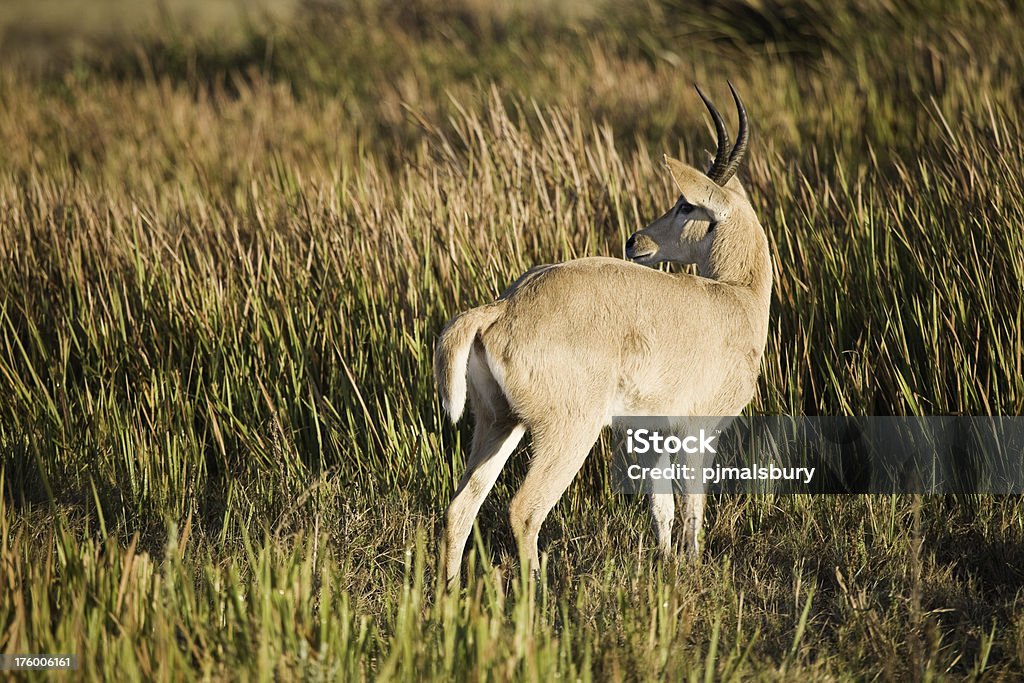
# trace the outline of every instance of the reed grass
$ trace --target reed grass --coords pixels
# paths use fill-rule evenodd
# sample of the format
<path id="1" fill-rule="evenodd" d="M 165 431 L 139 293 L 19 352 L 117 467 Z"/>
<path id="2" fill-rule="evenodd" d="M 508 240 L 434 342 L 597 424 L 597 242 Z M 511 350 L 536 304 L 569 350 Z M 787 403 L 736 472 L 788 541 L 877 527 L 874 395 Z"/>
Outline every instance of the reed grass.
<path id="1" fill-rule="evenodd" d="M 754 138 L 743 179 L 770 238 L 776 278 L 770 336 L 754 411 L 775 414 L 1021 414 L 1024 226 L 1020 10 L 1012 2 L 751 2 L 598 4 L 552 10 L 550 4 L 379 2 L 302 3 L 284 20 L 244 22 L 229 41 L 217 30 L 127 32 L 38 60 L 18 60 L 22 43 L 49 46 L 46 33 L 10 43 L 0 81 L 0 652 L 77 652 L 81 677 L 148 679 L 713 679 L 1017 678 L 1024 668 L 1024 506 L 1017 498 L 724 497 L 710 504 L 704 561 L 656 564 L 642 504 L 613 494 L 604 457 L 594 456 L 544 527 L 545 574 L 537 586 L 520 577 L 505 511 L 527 459 L 515 457 L 482 512 L 461 596 L 436 591 L 436 541 L 472 425 L 446 425 L 430 374 L 432 340 L 451 315 L 489 300 L 532 265 L 588 255 L 620 256 L 625 238 L 676 198 L 659 159 L 664 152 L 701 163 L 711 130 L 689 84 L 696 79 L 721 100 L 731 78 L 752 112 Z"/>

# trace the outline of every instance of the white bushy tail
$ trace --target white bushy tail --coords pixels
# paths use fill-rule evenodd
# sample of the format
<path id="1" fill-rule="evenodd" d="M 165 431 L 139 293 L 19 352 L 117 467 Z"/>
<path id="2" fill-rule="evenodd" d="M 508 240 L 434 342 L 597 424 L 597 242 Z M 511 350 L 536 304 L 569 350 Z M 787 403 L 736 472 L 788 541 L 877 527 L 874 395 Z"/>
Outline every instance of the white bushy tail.
<path id="1" fill-rule="evenodd" d="M 469 310 L 450 321 L 440 335 L 435 349 L 434 366 L 434 374 L 443 407 L 449 415 L 452 422 L 456 424 L 463 414 L 467 395 L 467 378 L 469 357 L 476 335 L 480 330 L 493 322 L 502 312 L 503 302 L 496 302 L 492 304 Z"/>

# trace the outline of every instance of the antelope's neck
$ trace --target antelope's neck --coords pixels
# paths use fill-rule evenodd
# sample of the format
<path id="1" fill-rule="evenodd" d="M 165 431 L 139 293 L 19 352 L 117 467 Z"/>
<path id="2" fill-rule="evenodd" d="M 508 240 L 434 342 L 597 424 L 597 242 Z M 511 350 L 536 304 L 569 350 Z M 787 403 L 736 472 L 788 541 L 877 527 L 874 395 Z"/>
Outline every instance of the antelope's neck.
<path id="1" fill-rule="evenodd" d="M 762 227 L 756 223 L 750 230 L 738 231 L 730 235 L 721 235 L 705 262 L 698 265 L 700 272 L 706 277 L 716 280 L 729 287 L 735 294 L 753 328 L 759 332 L 761 342 L 766 341 L 772 285 L 772 267 L 767 238 Z"/>

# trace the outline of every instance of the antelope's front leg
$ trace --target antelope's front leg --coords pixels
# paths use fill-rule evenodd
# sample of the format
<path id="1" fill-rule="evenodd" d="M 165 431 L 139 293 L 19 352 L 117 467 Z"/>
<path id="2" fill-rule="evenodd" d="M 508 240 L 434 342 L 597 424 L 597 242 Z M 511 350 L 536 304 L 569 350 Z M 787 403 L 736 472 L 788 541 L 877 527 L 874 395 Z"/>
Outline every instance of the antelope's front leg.
<path id="1" fill-rule="evenodd" d="M 684 549 L 687 555 L 697 559 L 700 555 L 702 540 L 703 520 L 706 497 L 704 493 L 688 493 L 685 498 L 683 534 Z"/>
<path id="2" fill-rule="evenodd" d="M 710 466 L 713 458 L 709 458 L 700 452 L 691 454 L 686 457 L 687 465 L 692 478 L 685 480 L 685 499 L 683 519 L 683 542 L 684 550 L 688 556 L 695 558 L 699 557 L 701 549 L 704 512 L 706 499 L 705 488 L 703 477 L 703 467 Z"/>
<path id="3" fill-rule="evenodd" d="M 672 556 L 672 529 L 674 520 L 675 508 L 674 493 L 648 493 L 649 498 L 651 517 L 658 550 L 661 556 L 666 558 Z"/>

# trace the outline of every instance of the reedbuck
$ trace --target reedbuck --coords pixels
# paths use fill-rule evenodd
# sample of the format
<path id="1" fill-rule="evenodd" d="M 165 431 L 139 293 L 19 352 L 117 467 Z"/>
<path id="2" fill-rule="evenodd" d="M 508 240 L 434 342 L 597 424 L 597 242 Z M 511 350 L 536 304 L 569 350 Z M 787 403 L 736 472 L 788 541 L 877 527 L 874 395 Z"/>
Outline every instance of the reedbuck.
<path id="1" fill-rule="evenodd" d="M 767 237 L 735 175 L 748 146 L 749 132 L 746 111 L 730 83 L 739 116 L 738 141 L 731 147 L 724 118 L 698 88 L 717 130 L 717 154 L 706 173 L 666 156 L 667 165 L 682 195 L 664 215 L 630 237 L 625 247 L 629 261 L 598 256 L 530 269 L 494 302 L 465 312 L 450 321 L 437 341 L 434 371 L 443 405 L 454 423 L 461 417 L 468 394 L 476 422 L 467 467 L 448 510 L 443 560 L 449 588 L 458 585 L 464 547 L 480 506 L 525 432 L 531 432 L 533 455 L 526 477 L 511 503 L 510 517 L 521 560 L 534 572 L 539 566 L 537 539 L 542 523 L 580 469 L 604 426 L 629 424 L 629 416 L 737 416 L 753 397 L 767 335 L 772 276 Z M 670 553 L 675 502 L 672 493 L 649 496 L 659 551 Z M 685 494 L 684 541 L 688 553 L 699 552 L 704 503 L 702 490 Z M 665 272 L 649 267 L 662 262 L 696 264 L 700 275 Z"/>

